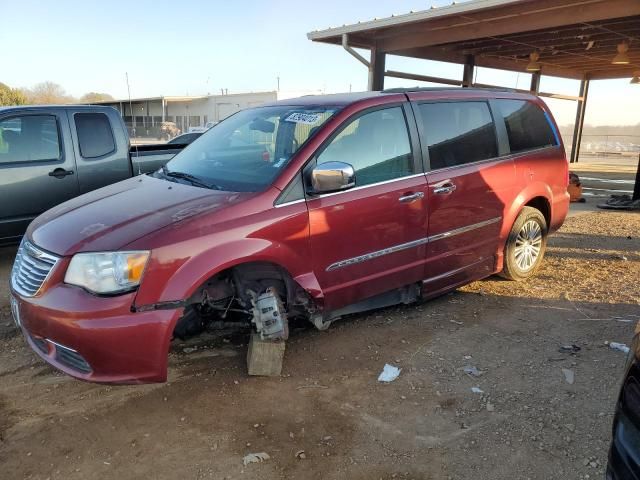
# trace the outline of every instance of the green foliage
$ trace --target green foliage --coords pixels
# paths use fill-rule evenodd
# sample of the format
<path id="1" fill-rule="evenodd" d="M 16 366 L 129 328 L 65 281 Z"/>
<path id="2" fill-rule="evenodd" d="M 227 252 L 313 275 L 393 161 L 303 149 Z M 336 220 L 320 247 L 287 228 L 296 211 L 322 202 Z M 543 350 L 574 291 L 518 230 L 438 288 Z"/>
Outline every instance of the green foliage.
<path id="1" fill-rule="evenodd" d="M 31 88 L 20 89 L 12 88 L 0 82 L 0 106 L 5 106 L 29 104 L 45 105 L 50 104 L 96 103 L 95 102 L 114 100 L 113 96 L 107 93 L 95 92 L 88 92 L 78 99 L 68 94 L 62 86 L 53 82 L 47 81 L 36 84 Z"/>
<path id="2" fill-rule="evenodd" d="M 28 103 L 26 96 L 20 90 L 11 88 L 4 83 L 0 83 L 0 106 L 22 105 Z"/>

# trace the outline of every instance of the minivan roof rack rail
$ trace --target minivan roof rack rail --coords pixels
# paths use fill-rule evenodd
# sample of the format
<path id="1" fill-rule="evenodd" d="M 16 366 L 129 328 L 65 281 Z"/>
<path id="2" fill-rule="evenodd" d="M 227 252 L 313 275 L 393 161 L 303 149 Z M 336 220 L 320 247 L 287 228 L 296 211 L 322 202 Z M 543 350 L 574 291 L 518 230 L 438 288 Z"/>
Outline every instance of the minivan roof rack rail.
<path id="1" fill-rule="evenodd" d="M 426 91 L 437 91 L 462 90 L 462 87 L 401 87 L 397 88 L 393 88 L 387 89 L 382 90 L 383 93 L 404 93 Z M 518 90 L 509 88 L 497 87 L 470 87 L 468 88 L 464 88 L 464 90 L 475 90 L 495 92 L 518 93 Z"/>

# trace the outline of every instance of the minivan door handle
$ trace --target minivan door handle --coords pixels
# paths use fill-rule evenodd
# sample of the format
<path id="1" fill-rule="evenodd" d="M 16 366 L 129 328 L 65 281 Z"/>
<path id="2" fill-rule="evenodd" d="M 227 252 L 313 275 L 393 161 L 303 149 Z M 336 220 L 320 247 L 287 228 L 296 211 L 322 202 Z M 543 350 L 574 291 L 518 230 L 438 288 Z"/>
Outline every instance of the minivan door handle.
<path id="1" fill-rule="evenodd" d="M 425 197 L 424 192 L 417 192 L 415 193 L 409 193 L 398 198 L 399 202 L 404 203 L 410 203 L 414 201 Z"/>
<path id="2" fill-rule="evenodd" d="M 456 186 L 456 185 L 450 182 L 437 186 L 433 189 L 433 193 L 436 194 L 449 194 L 455 191 L 457 187 Z"/>
<path id="3" fill-rule="evenodd" d="M 48 173 L 48 175 L 60 179 L 64 178 L 66 176 L 75 174 L 73 170 L 66 170 L 63 168 L 57 168 L 52 171 Z"/>

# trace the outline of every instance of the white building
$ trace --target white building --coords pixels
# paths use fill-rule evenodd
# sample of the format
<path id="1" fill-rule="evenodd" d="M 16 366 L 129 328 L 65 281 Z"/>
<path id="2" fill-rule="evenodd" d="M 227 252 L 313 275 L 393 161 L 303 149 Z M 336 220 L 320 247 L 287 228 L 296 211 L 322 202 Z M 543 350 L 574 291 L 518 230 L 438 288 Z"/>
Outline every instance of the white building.
<path id="1" fill-rule="evenodd" d="M 277 91 L 263 92 L 199 96 L 166 96 L 105 101 L 93 103 L 114 107 L 119 111 L 131 133 L 135 130 L 136 136 L 157 136 L 161 122 L 174 122 L 182 132 L 187 132 L 189 128 L 203 126 L 208 122 L 217 122 L 242 109 L 277 100 Z"/>

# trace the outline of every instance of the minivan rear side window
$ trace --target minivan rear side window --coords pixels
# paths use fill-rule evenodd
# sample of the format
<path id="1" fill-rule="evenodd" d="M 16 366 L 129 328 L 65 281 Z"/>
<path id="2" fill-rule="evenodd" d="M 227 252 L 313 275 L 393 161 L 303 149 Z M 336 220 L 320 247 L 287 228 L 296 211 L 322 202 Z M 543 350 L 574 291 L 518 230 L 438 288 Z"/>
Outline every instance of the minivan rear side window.
<path id="1" fill-rule="evenodd" d="M 430 166 L 432 170 L 456 166 L 497 157 L 498 152 L 495 129 L 489 107 L 486 102 L 472 101 L 464 102 L 448 102 L 426 103 L 417 105 L 422 122 L 423 135 L 428 146 Z"/>
<path id="2" fill-rule="evenodd" d="M 81 156 L 88 159 L 100 157 L 106 155 L 115 151 L 115 142 L 108 116 L 102 113 L 76 113 L 74 116 Z"/>
<path id="3" fill-rule="evenodd" d="M 496 101 L 500 114 L 504 117 L 511 153 L 517 153 L 557 145 L 556 137 L 547 116 L 541 108 L 532 102 L 521 100 L 500 99 Z"/>
<path id="4" fill-rule="evenodd" d="M 414 164 L 406 121 L 402 107 L 393 107 L 377 110 L 367 113 L 349 122 L 322 152 L 317 159 L 318 164 L 334 161 L 339 161 L 351 164 L 355 171 L 356 185 L 361 186 L 377 183 L 407 176 L 414 173 Z"/>

